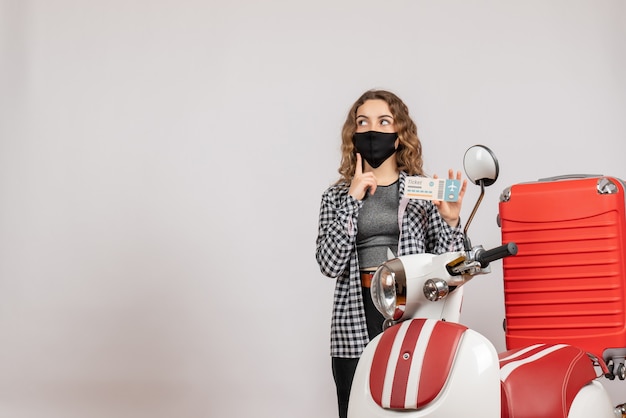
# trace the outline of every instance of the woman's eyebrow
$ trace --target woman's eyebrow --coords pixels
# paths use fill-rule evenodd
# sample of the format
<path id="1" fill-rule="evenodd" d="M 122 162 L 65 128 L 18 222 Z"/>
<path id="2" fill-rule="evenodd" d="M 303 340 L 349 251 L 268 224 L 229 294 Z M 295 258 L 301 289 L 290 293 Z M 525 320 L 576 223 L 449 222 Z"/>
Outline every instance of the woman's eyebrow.
<path id="1" fill-rule="evenodd" d="M 388 118 L 392 119 L 394 118 L 390 115 L 387 115 L 386 114 L 378 116 L 378 119 Z M 357 115 L 356 118 L 362 118 L 369 119 L 369 117 L 365 115 Z"/>

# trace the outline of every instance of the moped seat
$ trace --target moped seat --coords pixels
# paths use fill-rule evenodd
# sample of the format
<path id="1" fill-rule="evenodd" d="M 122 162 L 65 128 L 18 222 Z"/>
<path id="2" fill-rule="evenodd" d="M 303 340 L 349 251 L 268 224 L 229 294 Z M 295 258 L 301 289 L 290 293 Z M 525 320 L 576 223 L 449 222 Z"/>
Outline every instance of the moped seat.
<path id="1" fill-rule="evenodd" d="M 502 418 L 564 418 L 568 416 L 572 402 L 579 390 L 597 377 L 593 362 L 586 352 L 578 347 L 562 344 L 538 344 L 505 352 L 499 354 L 502 400 Z"/>

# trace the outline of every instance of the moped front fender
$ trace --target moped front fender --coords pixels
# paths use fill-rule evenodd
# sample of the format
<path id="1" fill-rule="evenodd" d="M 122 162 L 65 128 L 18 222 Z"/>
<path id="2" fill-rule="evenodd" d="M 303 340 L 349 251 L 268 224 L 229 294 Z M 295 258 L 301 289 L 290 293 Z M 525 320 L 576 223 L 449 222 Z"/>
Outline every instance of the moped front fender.
<path id="1" fill-rule="evenodd" d="M 490 341 L 480 334 L 457 324 L 429 319 L 413 319 L 397 325 L 392 342 L 389 336 L 394 327 L 390 328 L 369 343 L 359 361 L 353 382 L 348 413 L 348 418 L 397 418 L 401 415 L 407 418 L 427 417 L 432 418 L 448 418 L 456 416 L 491 418 L 500 417 L 500 387 L 498 354 Z M 459 336 L 452 350 L 448 345 L 450 332 L 456 332 Z M 386 359 L 381 358 L 382 349 L 389 352 Z M 418 326 L 420 332 L 411 331 Z M 440 387 L 432 387 L 440 382 Z"/>

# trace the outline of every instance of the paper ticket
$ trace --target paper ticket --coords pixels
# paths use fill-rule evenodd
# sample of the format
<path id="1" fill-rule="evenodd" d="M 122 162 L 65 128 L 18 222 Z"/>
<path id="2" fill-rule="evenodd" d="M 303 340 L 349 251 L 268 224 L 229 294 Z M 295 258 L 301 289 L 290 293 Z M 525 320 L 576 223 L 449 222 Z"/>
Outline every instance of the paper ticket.
<path id="1" fill-rule="evenodd" d="M 438 179 L 416 176 L 408 176 L 406 178 L 404 190 L 404 197 L 412 199 L 437 200 L 455 202 L 458 200 L 461 183 L 459 180 L 451 179 Z"/>

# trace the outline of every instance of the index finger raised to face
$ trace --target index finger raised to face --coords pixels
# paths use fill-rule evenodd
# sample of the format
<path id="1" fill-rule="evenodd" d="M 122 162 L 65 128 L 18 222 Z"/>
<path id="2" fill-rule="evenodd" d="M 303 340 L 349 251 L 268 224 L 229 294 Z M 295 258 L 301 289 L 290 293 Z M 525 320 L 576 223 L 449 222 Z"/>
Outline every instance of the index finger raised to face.
<path id="1" fill-rule="evenodd" d="M 356 153 L 356 160 L 355 175 L 359 175 L 362 174 L 362 162 L 360 153 Z"/>

